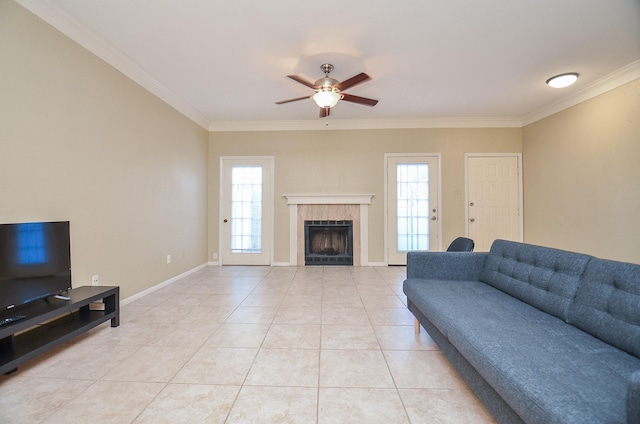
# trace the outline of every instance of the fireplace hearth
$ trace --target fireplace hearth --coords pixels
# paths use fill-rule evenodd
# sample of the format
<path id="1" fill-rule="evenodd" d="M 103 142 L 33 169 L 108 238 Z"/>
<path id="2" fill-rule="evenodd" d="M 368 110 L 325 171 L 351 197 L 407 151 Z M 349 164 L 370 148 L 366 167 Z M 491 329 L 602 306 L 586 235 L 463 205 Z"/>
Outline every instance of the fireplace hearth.
<path id="1" fill-rule="evenodd" d="M 349 220 L 304 220 L 305 247 L 305 265 L 353 265 L 353 221 Z"/>

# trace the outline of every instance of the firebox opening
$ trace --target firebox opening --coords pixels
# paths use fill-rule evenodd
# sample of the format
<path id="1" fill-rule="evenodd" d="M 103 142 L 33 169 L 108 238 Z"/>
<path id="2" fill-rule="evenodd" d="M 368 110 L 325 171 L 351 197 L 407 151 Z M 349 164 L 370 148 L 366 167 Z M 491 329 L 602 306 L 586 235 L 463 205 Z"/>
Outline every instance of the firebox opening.
<path id="1" fill-rule="evenodd" d="M 305 235 L 305 265 L 353 265 L 353 221 L 349 220 L 339 221 L 324 220 L 322 221 L 304 221 Z"/>

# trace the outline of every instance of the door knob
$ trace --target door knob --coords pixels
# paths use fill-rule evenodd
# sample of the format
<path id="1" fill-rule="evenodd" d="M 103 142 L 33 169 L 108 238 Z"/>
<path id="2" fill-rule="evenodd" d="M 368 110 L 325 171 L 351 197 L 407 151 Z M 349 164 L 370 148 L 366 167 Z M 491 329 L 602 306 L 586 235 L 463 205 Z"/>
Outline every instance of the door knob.
<path id="1" fill-rule="evenodd" d="M 437 217 L 436 216 L 432 216 L 431 219 L 432 221 L 436 221 L 437 219 Z"/>
<path id="2" fill-rule="evenodd" d="M 475 222 L 475 219 L 474 218 L 470 218 L 469 222 L 470 221 L 471 222 Z"/>
<path id="3" fill-rule="evenodd" d="M 229 221 L 226 219 L 224 219 L 223 222 L 226 223 Z"/>

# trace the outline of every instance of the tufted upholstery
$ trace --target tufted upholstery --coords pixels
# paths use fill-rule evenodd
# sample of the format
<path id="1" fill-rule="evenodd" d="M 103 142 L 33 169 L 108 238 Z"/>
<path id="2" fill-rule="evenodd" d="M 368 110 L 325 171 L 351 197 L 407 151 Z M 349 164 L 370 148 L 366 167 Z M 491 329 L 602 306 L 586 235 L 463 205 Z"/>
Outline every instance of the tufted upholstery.
<path id="1" fill-rule="evenodd" d="M 588 264 L 575 300 L 569 311 L 568 322 L 573 325 L 595 336 L 604 341 L 640 358 L 640 269 L 637 265 L 594 258 Z"/>
<path id="2" fill-rule="evenodd" d="M 580 278 L 591 257 L 587 255 L 521 243 L 502 240 L 496 240 L 492 245 L 483 270 L 480 275 L 480 281 L 488 284 L 541 310 L 566 321 L 568 317 L 568 312 L 577 290 Z"/>

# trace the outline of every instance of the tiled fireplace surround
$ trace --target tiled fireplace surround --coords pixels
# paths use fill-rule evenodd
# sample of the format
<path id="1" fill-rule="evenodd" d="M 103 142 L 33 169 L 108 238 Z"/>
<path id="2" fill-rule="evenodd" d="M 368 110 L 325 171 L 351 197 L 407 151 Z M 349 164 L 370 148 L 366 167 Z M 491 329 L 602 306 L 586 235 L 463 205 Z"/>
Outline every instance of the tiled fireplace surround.
<path id="1" fill-rule="evenodd" d="M 371 202 L 372 194 L 312 194 L 310 195 L 284 195 L 289 205 L 290 225 L 290 266 L 304 266 L 304 220 L 353 220 L 353 238 L 354 266 L 368 266 L 368 207 Z"/>

